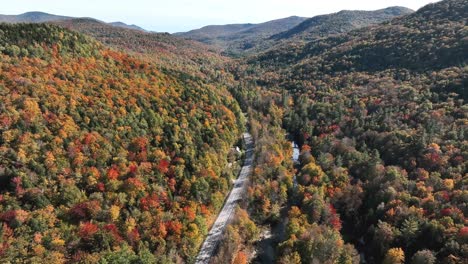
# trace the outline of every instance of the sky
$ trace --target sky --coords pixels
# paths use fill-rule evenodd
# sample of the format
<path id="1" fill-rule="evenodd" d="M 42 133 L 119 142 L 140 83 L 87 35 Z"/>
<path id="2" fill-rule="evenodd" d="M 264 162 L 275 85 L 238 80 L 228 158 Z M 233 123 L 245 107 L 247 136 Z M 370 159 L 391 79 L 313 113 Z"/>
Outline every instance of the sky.
<path id="1" fill-rule="evenodd" d="M 14 15 L 32 11 L 39 11 L 59 15 L 78 17 L 92 17 L 107 22 L 121 21 L 130 24 L 136 24 L 148 30 L 160 32 L 181 32 L 202 27 L 208 25 L 212 25 L 236 23 L 258 23 L 294 15 L 306 17 L 337 12 L 341 10 L 374 10 L 391 6 L 404 6 L 416 10 L 423 6 L 436 0 L 319 0 L 215 0 L 102 0 L 0 0 L 0 14 Z"/>

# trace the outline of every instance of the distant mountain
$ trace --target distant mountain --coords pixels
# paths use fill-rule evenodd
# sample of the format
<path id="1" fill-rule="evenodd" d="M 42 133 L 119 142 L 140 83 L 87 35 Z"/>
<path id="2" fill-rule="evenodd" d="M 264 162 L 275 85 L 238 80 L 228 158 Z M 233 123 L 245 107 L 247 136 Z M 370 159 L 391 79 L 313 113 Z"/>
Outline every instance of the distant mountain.
<path id="1" fill-rule="evenodd" d="M 109 24 L 113 26 L 114 26 L 122 28 L 133 29 L 135 30 L 146 31 L 146 30 L 138 26 L 133 24 L 131 25 L 126 24 L 122 22 L 110 22 L 112 23 L 107 23 Z"/>
<path id="2" fill-rule="evenodd" d="M 258 24 L 239 24 L 219 25 L 209 26 L 183 33 L 175 33 L 179 36 L 219 47 L 223 50 L 233 53 L 239 52 L 250 49 L 258 44 L 259 40 L 266 39 L 274 35 L 291 29 L 307 19 L 308 18 L 293 16 L 291 17 L 274 20 Z"/>
<path id="3" fill-rule="evenodd" d="M 287 42 L 277 46 L 265 52 L 249 58 L 250 63 L 275 68 L 276 73 L 279 68 L 298 73 L 298 75 L 314 72 L 319 75 L 307 78 L 314 78 L 324 73 L 333 74 L 340 72 L 358 71 L 375 72 L 390 69 L 410 69 L 416 71 L 429 71 L 466 64 L 467 60 L 468 49 L 465 26 L 467 22 L 468 6 L 465 0 L 447 0 L 436 4 L 428 5 L 412 14 L 395 19 L 389 22 L 365 28 L 354 30 L 345 34 L 336 35 L 312 41 L 294 42 Z"/>
<path id="4" fill-rule="evenodd" d="M 28 12 L 23 14 L 17 15 L 0 15 L 0 22 L 9 23 L 41 23 L 51 21 L 57 21 L 70 19 L 72 17 L 54 15 L 42 12 Z"/>
<path id="5" fill-rule="evenodd" d="M 305 20 L 307 18 L 295 16 L 290 17 L 281 19 L 274 20 L 259 24 L 255 25 L 252 27 L 247 29 L 240 34 L 246 38 L 250 35 L 256 35 L 262 37 L 270 36 L 277 33 L 294 27 Z"/>
<path id="6" fill-rule="evenodd" d="M 308 18 L 293 16 L 287 18 L 279 19 L 257 24 L 248 23 L 244 24 L 213 25 L 211 25 L 184 33 L 175 33 L 178 35 L 209 44 L 213 44 L 220 40 L 226 40 L 238 38 L 238 37 L 247 38 L 249 34 L 259 34 L 269 36 L 292 28 Z"/>
<path id="7" fill-rule="evenodd" d="M 0 23 L 40 23 L 56 21 L 62 21 L 71 19 L 75 19 L 75 17 L 63 16 L 55 15 L 42 12 L 28 12 L 23 14 L 17 15 L 0 15 Z M 144 29 L 135 25 L 129 25 L 122 22 L 113 22 L 107 24 L 117 27 L 145 31 Z"/>
<path id="8" fill-rule="evenodd" d="M 345 33 L 355 29 L 365 27 L 370 25 L 377 24 L 390 20 L 396 17 L 412 13 L 413 10 L 403 7 L 391 7 L 374 11 L 356 11 L 344 10 L 333 14 L 316 16 L 305 21 L 291 29 L 273 36 L 270 38 L 277 40 L 293 38 L 298 38 L 308 40 L 329 36 L 335 34 Z"/>
<path id="9" fill-rule="evenodd" d="M 232 56 L 236 56 L 254 53 L 264 51 L 280 43 L 291 40 L 310 40 L 325 37 L 336 34 L 348 32 L 352 30 L 388 21 L 396 17 L 412 13 L 413 10 L 402 7 L 389 7 L 389 8 L 373 11 L 352 11 L 346 10 L 333 14 L 317 16 L 312 18 L 295 17 L 295 16 L 263 23 L 259 24 L 239 24 L 219 26 L 208 26 L 197 30 L 193 30 L 185 33 L 177 33 L 177 35 L 194 40 L 219 47 L 228 55 Z"/>
<path id="10" fill-rule="evenodd" d="M 248 24 L 239 24 L 217 25 L 211 25 L 198 29 L 192 30 L 188 32 L 176 33 L 174 34 L 202 42 L 209 44 L 215 44 L 218 39 L 222 39 L 233 35 L 246 30 L 250 29 L 257 24 L 246 23 Z"/>

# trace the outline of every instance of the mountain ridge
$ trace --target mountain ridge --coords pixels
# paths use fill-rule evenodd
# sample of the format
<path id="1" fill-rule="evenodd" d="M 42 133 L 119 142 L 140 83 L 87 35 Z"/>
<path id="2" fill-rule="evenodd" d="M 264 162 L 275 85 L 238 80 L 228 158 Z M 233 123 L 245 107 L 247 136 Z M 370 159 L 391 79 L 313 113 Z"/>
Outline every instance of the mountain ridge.
<path id="1" fill-rule="evenodd" d="M 265 22 L 257 24 L 235 24 L 206 26 L 202 28 L 185 32 L 176 33 L 175 35 L 194 40 L 220 48 L 226 55 L 235 57 L 252 54 L 258 52 L 264 51 L 283 42 L 292 40 L 297 41 L 310 40 L 348 32 L 355 29 L 377 24 L 388 21 L 394 18 L 414 12 L 413 10 L 403 7 L 389 7 L 387 8 L 371 11 L 349 10 L 345 10 L 335 13 L 316 16 L 309 18 L 294 16 Z"/>
<path id="2" fill-rule="evenodd" d="M 408 8 L 396 6 L 372 11 L 350 10 L 343 10 L 336 13 L 316 16 L 306 20 L 292 29 L 273 36 L 270 38 L 275 40 L 288 39 L 292 37 L 309 40 L 334 34 L 344 33 L 354 29 L 384 22 L 392 19 L 396 17 L 412 13 L 414 11 Z"/>
<path id="3" fill-rule="evenodd" d="M 124 28 L 133 29 L 135 30 L 146 31 L 146 30 L 134 24 L 128 24 L 118 21 L 114 22 L 106 23 L 109 24 L 113 26 Z"/>
<path id="4" fill-rule="evenodd" d="M 166 33 L 160 33 L 135 30 L 127 28 L 122 28 L 113 26 L 98 20 L 87 18 L 79 18 L 68 20 L 51 22 L 49 23 L 90 36 L 115 49 L 122 50 L 157 63 L 160 67 L 192 72 L 200 63 L 212 65 L 207 68 L 219 68 L 216 64 L 223 60 L 218 51 L 202 43 L 185 39 Z M 208 74 L 213 75 L 213 73 Z"/>
<path id="5" fill-rule="evenodd" d="M 58 21 L 63 21 L 73 19 L 77 19 L 77 17 L 66 16 L 51 14 L 45 12 L 37 11 L 33 11 L 15 15 L 4 15 L 0 14 L 0 23 L 42 23 Z M 143 31 L 147 31 L 146 30 L 136 25 L 130 25 L 119 21 L 107 23 L 93 18 L 88 18 L 93 19 L 113 26 L 121 28 L 125 28 Z M 87 16 L 82 19 L 88 19 Z"/>
<path id="6" fill-rule="evenodd" d="M 256 24 L 252 23 L 220 25 L 210 25 L 197 29 L 186 32 L 175 33 L 175 35 L 189 39 L 195 40 L 206 44 L 213 45 L 223 50 L 241 50 L 248 49 L 256 45 L 257 39 L 258 38 L 262 39 L 270 36 L 290 29 L 308 18 L 294 16 L 277 19 Z"/>
<path id="7" fill-rule="evenodd" d="M 285 22 L 286 23 L 294 23 L 294 21 L 303 21 L 308 18 L 296 16 L 288 16 L 290 17 L 281 18 L 259 23 L 236 23 L 230 24 L 208 25 L 204 26 L 198 29 L 194 29 L 186 32 L 180 32 L 174 33 L 175 35 L 186 36 L 192 36 L 193 38 L 197 38 L 197 35 L 209 34 L 211 32 L 217 30 L 222 31 L 217 34 L 223 35 L 227 35 L 229 34 L 264 26 L 266 25 Z"/>

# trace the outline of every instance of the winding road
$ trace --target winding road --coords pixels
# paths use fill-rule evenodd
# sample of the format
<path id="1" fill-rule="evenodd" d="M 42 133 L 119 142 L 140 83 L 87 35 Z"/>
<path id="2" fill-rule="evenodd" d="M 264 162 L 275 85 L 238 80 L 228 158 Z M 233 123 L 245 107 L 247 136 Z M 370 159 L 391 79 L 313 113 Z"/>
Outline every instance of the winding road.
<path id="1" fill-rule="evenodd" d="M 205 240 L 200 250 L 195 262 L 197 264 L 207 264 L 216 252 L 216 249 L 223 236 L 224 231 L 231 220 L 234 214 L 237 204 L 241 201 L 246 190 L 248 179 L 252 171 L 252 166 L 254 154 L 254 145 L 252 137 L 249 133 L 244 133 L 243 135 L 246 148 L 246 152 L 244 164 L 237 179 L 234 183 L 234 186 L 225 202 L 223 207 Z"/>

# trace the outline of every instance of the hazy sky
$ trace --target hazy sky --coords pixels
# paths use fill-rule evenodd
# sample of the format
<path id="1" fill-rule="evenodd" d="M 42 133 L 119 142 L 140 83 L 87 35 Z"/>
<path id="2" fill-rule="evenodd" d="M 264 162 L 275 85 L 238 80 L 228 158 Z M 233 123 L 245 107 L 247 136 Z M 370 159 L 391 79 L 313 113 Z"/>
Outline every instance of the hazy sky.
<path id="1" fill-rule="evenodd" d="M 435 0 L 316 0 L 191 0 L 71 0 L 0 0 L 0 14 L 18 14 L 30 11 L 41 11 L 54 14 L 81 17 L 93 17 L 107 22 L 120 21 L 131 24 L 136 24 L 150 30 L 163 32 L 173 32 L 186 31 L 207 25 L 216 24 L 239 23 L 256 23 L 294 15 L 307 17 L 336 12 L 344 9 L 353 10 L 373 10 L 393 6 L 404 6 L 415 10 Z"/>

